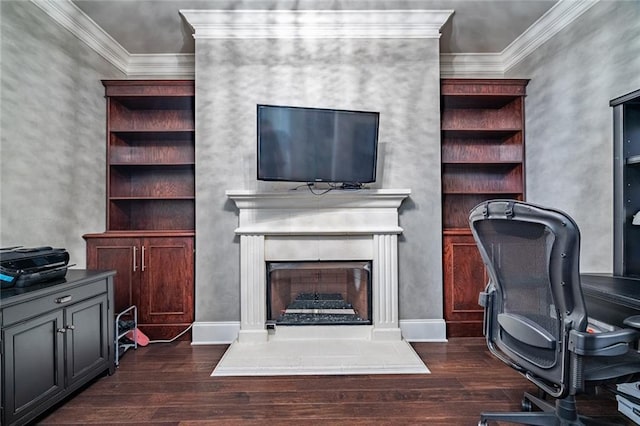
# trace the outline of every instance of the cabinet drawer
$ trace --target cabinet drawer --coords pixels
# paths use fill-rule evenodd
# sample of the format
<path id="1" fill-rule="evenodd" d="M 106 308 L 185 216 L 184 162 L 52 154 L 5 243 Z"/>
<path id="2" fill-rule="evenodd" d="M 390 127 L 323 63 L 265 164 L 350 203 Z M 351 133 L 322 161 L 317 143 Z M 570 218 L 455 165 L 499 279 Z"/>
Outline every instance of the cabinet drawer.
<path id="1" fill-rule="evenodd" d="M 40 315 L 54 309 L 58 309 L 85 299 L 107 292 L 107 278 L 80 286 L 71 288 L 16 305 L 4 308 L 2 312 L 3 320 L 3 326 L 7 326 L 17 322 L 23 321 L 34 316 Z"/>

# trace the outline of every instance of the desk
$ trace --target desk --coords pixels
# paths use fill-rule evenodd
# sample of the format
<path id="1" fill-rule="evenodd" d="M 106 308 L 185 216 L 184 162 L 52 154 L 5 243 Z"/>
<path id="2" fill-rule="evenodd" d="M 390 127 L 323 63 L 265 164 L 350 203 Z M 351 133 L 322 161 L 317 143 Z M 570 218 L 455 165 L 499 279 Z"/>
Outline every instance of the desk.
<path id="1" fill-rule="evenodd" d="M 589 316 L 605 323 L 619 327 L 626 327 L 623 323 L 624 319 L 630 316 L 640 314 L 640 279 L 616 276 L 609 274 L 581 274 L 582 287 L 588 314 Z"/>

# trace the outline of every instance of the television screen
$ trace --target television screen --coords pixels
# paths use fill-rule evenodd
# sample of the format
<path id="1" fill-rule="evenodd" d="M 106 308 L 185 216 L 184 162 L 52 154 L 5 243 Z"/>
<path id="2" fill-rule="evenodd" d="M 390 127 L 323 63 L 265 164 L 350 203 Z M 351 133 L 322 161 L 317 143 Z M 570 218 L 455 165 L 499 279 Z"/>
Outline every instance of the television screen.
<path id="1" fill-rule="evenodd" d="M 376 177 L 376 167 L 379 112 L 371 112 L 267 105 L 257 105 L 257 134 L 258 180 L 310 182 L 327 182 L 357 184 L 374 182 Z"/>

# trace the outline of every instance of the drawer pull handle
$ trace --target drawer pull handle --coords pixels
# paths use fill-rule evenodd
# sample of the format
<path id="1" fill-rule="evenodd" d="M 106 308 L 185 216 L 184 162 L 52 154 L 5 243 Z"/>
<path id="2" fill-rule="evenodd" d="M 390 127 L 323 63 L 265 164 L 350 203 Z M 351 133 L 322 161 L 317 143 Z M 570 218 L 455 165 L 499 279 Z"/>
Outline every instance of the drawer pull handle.
<path id="1" fill-rule="evenodd" d="M 55 303 L 60 304 L 69 302 L 72 300 L 72 296 L 71 295 L 68 295 L 55 299 Z"/>
<path id="2" fill-rule="evenodd" d="M 133 272 L 136 272 L 137 268 L 137 246 L 133 246 L 132 256 L 133 264 Z"/>

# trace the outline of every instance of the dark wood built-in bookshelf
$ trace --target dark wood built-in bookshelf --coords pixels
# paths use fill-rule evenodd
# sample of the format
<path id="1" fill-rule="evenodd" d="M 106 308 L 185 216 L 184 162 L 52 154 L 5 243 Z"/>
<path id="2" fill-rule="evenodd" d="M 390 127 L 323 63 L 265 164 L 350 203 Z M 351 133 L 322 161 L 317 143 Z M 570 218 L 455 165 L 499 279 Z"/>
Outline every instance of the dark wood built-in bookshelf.
<path id="1" fill-rule="evenodd" d="M 194 143 L 195 135 L 194 104 L 194 86 L 192 81 L 155 81 L 145 82 L 129 81 L 105 81 L 108 116 L 108 186 L 108 205 L 107 230 L 194 230 L 195 181 L 194 177 L 195 163 Z"/>
<path id="2" fill-rule="evenodd" d="M 633 225 L 633 216 L 640 213 L 640 89 L 613 100 L 609 103 L 613 108 L 614 136 L 614 276 L 640 278 L 640 225 Z"/>
<path id="3" fill-rule="evenodd" d="M 528 80 L 496 79 L 442 79 L 441 84 L 441 131 L 444 295 L 444 312 L 448 336 L 479 336 L 482 332 L 482 310 L 478 303 L 478 295 L 488 281 L 485 270 L 468 225 L 468 216 L 471 209 L 482 201 L 497 198 L 524 200 L 525 191 L 524 170 L 524 99 Z"/>
<path id="4" fill-rule="evenodd" d="M 115 280 L 115 293 L 116 313 L 135 303 L 140 317 L 139 327 L 152 338 L 170 338 L 193 321 L 193 308 L 195 208 L 195 88 L 193 80 L 104 80 L 107 106 L 107 189 L 106 233 L 86 235 L 88 268 L 118 270 Z"/>

